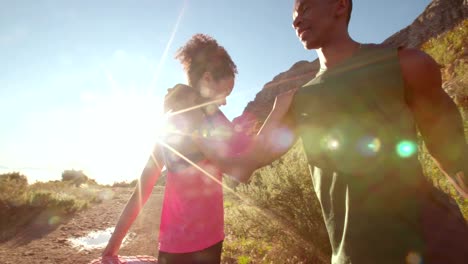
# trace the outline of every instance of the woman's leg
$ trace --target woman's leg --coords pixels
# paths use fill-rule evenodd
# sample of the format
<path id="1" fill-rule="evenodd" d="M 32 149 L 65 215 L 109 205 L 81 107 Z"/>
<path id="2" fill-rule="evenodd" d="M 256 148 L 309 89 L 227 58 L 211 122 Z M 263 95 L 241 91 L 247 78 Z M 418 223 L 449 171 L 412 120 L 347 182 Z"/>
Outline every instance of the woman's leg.
<path id="1" fill-rule="evenodd" d="M 172 253 L 164 252 L 160 251 L 158 257 L 158 264 L 215 264 L 219 264 L 221 261 L 222 243 L 224 242 L 222 241 L 208 248 L 199 251 L 187 253 Z"/>

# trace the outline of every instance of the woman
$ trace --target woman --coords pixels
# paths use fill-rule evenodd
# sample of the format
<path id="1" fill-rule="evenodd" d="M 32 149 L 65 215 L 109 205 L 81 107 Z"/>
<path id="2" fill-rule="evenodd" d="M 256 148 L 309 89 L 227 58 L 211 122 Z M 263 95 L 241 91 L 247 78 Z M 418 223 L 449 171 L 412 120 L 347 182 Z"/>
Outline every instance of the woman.
<path id="1" fill-rule="evenodd" d="M 217 107 L 226 103 L 226 98 L 232 91 L 237 70 L 236 66 L 225 49 L 209 36 L 197 33 L 177 53 L 176 58 L 180 60 L 187 75 L 189 86 L 179 85 L 169 90 L 166 96 L 164 107 L 166 112 L 170 112 L 167 126 L 173 128 L 155 147 L 142 173 L 138 184 L 121 215 L 110 240 L 103 253 L 103 257 L 116 256 L 122 241 L 150 194 L 164 166 L 168 170 L 163 204 L 159 237 L 159 263 L 220 263 L 224 231 L 223 193 L 221 184 L 222 176 L 221 170 L 206 159 L 192 139 L 193 134 L 209 135 L 213 139 L 213 144 L 217 144 L 228 152 L 227 144 L 222 143 L 230 138 L 230 123 Z"/>

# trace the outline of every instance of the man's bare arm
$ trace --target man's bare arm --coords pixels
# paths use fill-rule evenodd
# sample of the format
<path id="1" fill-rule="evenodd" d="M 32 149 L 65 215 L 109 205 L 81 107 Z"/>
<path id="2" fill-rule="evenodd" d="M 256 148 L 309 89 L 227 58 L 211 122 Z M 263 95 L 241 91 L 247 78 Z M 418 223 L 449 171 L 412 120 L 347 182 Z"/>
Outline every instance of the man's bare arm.
<path id="1" fill-rule="evenodd" d="M 264 166 L 269 164 L 278 159 L 282 156 L 293 146 L 297 139 L 296 127 L 294 119 L 291 109 L 292 101 L 297 90 L 298 89 L 293 89 L 277 96 L 271 111 L 265 122 L 257 134 L 257 136 L 263 140 L 261 146 L 263 146 L 263 155 L 259 162 L 259 165 Z M 290 142 L 279 142 L 278 139 L 282 139 Z"/>
<path id="2" fill-rule="evenodd" d="M 399 51 L 400 62 L 407 92 L 409 105 L 414 115 L 415 120 L 423 138 L 428 150 L 438 164 L 461 195 L 467 198 L 466 179 L 468 172 L 468 154 L 463 125 L 463 120 L 457 107 L 453 101 L 445 92 L 441 87 L 441 76 L 439 66 L 430 56 L 423 52 L 415 49 L 404 49 Z"/>
<path id="3" fill-rule="evenodd" d="M 233 176 L 242 182 L 247 181 L 255 170 L 271 163 L 286 153 L 296 140 L 292 119 L 289 113 L 289 110 L 295 90 L 276 96 L 275 102 L 271 111 L 258 133 L 249 140 L 250 146 L 243 152 L 227 156 L 221 155 L 217 149 L 213 148 L 204 140 L 196 139 L 197 144 L 201 152 L 209 159 L 222 169 L 225 173 Z M 282 139 L 289 137 L 289 142 L 278 142 L 279 133 L 287 133 Z"/>

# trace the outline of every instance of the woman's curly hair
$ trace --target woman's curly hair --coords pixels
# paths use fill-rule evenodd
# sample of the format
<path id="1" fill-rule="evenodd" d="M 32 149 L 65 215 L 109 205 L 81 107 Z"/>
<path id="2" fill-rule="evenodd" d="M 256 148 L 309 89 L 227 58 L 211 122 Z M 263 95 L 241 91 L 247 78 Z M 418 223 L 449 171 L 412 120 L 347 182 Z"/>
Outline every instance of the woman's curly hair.
<path id="1" fill-rule="evenodd" d="M 191 86 L 196 86 L 204 73 L 206 72 L 210 72 L 215 80 L 222 79 L 228 77 L 234 77 L 237 72 L 237 67 L 225 49 L 218 44 L 216 40 L 209 36 L 204 34 L 197 34 L 192 36 L 190 40 L 176 52 L 175 58 L 179 60 L 183 66 L 186 73 L 187 73 L 189 84 Z"/>

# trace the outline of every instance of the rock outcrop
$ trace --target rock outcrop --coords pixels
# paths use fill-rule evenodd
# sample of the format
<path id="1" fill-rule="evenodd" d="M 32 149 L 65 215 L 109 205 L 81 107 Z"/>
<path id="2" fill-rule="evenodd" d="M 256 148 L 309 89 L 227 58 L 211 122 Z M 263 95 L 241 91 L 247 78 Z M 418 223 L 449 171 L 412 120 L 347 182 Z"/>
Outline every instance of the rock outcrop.
<path id="1" fill-rule="evenodd" d="M 382 43 L 394 46 L 401 46 L 418 48 L 430 39 L 446 32 L 450 30 L 460 23 L 460 22 L 468 17 L 468 0 L 433 0 L 426 8 L 423 13 L 416 18 L 413 23 L 390 37 Z"/>

